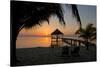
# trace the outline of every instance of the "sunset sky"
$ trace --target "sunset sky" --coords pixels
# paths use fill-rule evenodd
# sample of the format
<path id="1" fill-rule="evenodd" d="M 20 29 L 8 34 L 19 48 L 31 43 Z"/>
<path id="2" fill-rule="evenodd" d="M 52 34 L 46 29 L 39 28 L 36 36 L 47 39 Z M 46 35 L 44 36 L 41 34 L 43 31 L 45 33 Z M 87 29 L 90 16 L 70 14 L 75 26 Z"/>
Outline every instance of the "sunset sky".
<path id="1" fill-rule="evenodd" d="M 64 18 L 66 23 L 65 27 L 60 24 L 59 23 L 59 22 L 56 16 L 54 16 L 50 17 L 50 24 L 48 24 L 45 20 L 44 23 L 40 26 L 38 25 L 30 29 L 25 29 L 23 28 L 20 33 L 19 35 L 50 35 L 54 30 L 58 28 L 60 30 L 66 35 L 70 35 L 74 34 L 74 33 L 78 28 L 79 27 L 76 20 L 75 19 L 72 15 L 71 10 L 69 4 L 67 8 L 63 5 L 62 5 L 64 9 Z M 78 5 L 79 14 L 82 22 L 82 27 L 84 27 L 89 23 L 93 23 L 94 26 L 96 26 L 96 7 L 94 6 L 87 6 L 89 5 L 85 6 L 86 5 L 82 6 L 84 5 Z"/>
<path id="2" fill-rule="evenodd" d="M 41 26 L 38 25 L 30 29 L 27 29 L 23 28 L 20 32 L 17 38 L 16 44 L 17 48 L 21 48 L 25 47 L 23 48 L 31 47 L 46 46 L 44 47 L 50 46 L 51 38 L 46 38 L 40 39 L 42 38 L 36 38 L 32 36 L 42 36 L 46 35 L 44 36 L 49 36 L 54 30 L 58 28 L 60 31 L 64 33 L 64 35 L 74 35 L 75 31 L 79 28 L 79 26 L 76 20 L 72 15 L 71 9 L 69 5 L 68 4 L 67 9 L 63 4 L 62 6 L 64 9 L 64 19 L 66 23 L 65 27 L 64 25 L 63 27 L 60 23 L 59 25 L 59 22 L 56 16 L 51 16 L 49 20 L 50 22 L 50 24 L 48 24 L 45 20 L 43 24 L 41 24 Z M 85 28 L 88 23 L 92 23 L 96 28 L 96 8 L 95 6 L 83 5 L 78 5 L 78 9 L 82 24 L 82 27 Z M 28 37 L 24 37 L 27 36 L 31 36 L 30 38 Z"/>

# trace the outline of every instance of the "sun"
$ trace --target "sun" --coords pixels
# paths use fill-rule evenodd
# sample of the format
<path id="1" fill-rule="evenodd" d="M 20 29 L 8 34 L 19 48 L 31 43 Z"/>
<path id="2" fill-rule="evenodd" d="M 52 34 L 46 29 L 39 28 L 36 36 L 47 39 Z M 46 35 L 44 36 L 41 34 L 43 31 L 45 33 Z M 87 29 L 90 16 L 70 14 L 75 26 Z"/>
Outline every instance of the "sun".
<path id="1" fill-rule="evenodd" d="M 44 35 L 49 35 L 49 33 L 50 32 L 46 31 L 45 30 Z"/>

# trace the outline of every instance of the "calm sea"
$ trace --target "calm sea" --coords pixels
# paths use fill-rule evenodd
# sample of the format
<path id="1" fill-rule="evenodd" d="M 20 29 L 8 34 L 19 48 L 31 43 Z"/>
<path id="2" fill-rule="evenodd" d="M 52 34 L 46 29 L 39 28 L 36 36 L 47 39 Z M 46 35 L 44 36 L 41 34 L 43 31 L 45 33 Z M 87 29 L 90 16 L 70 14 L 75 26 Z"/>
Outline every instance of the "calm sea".
<path id="1" fill-rule="evenodd" d="M 51 45 L 51 37 L 50 36 L 48 37 L 41 37 L 37 36 L 39 37 L 35 36 L 21 36 L 20 38 L 20 35 L 17 39 L 16 44 L 16 48 L 26 48 L 39 47 L 50 47 Z M 78 37 L 74 36 L 65 36 L 62 38 L 67 38 L 65 37 L 69 38 L 78 39 L 76 38 L 80 39 Z M 64 43 L 63 44 L 64 46 Z M 68 45 L 68 44 L 67 43 L 67 45 Z"/>
<path id="2" fill-rule="evenodd" d="M 16 48 L 26 48 L 39 47 L 49 47 L 51 43 L 51 37 L 29 37 L 25 36 L 27 37 L 23 36 L 25 37 L 18 37 L 16 43 Z"/>

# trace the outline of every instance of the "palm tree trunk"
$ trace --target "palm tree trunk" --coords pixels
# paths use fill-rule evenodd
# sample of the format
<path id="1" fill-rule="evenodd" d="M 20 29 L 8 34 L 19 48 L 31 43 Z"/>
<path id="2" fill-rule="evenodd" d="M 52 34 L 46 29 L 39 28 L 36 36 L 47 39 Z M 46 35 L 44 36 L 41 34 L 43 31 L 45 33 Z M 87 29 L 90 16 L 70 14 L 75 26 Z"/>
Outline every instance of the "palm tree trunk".
<path id="1" fill-rule="evenodd" d="M 17 39 L 18 35 L 21 30 L 23 29 L 25 24 L 23 24 L 23 26 L 22 24 L 20 28 L 16 30 L 16 41 Z"/>
<path id="2" fill-rule="evenodd" d="M 16 62 L 21 62 L 16 58 L 16 40 L 17 40 L 17 37 L 19 33 L 22 29 L 24 26 L 23 24 L 19 29 L 16 29 L 16 31 L 15 30 L 12 24 L 12 28 L 11 28 L 13 30 L 13 32 L 16 32 L 15 34 L 11 34 L 12 37 L 11 37 L 11 43 L 12 45 L 11 45 L 11 61 L 10 62 L 11 63 L 11 66 L 16 66 Z M 12 32 L 12 31 L 11 32 Z"/>
<path id="3" fill-rule="evenodd" d="M 86 42 L 86 49 L 89 50 L 89 42 L 88 44 L 89 40 L 87 37 Z"/>
<path id="4" fill-rule="evenodd" d="M 27 18 L 22 22 L 20 23 L 24 23 L 24 24 L 23 24 L 18 28 L 16 30 L 16 39 L 17 41 L 17 37 L 20 31 L 24 28 L 25 24 L 26 21 L 27 23 L 27 20 L 29 20 L 33 17 L 30 16 Z"/>

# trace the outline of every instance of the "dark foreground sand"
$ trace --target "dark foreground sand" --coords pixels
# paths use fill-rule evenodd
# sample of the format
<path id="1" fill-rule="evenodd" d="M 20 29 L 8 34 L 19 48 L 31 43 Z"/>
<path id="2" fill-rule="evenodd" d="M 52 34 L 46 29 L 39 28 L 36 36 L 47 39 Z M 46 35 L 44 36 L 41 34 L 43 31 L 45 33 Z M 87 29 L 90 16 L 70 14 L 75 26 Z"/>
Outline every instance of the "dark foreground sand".
<path id="1" fill-rule="evenodd" d="M 70 53 L 69 56 L 62 56 L 62 48 L 61 47 L 57 48 L 41 48 L 43 47 L 39 48 L 28 48 L 16 49 L 16 57 L 17 59 L 16 64 L 17 66 L 28 65 L 34 65 L 49 64 L 64 63 L 79 62 L 83 62 L 96 61 L 96 47 L 94 46 L 90 46 L 88 51 L 87 49 L 86 51 L 86 47 L 80 47 L 80 53 L 79 51 L 80 56 L 72 56 Z M 74 49 L 72 48 L 74 47 L 70 47 L 70 50 Z"/>

